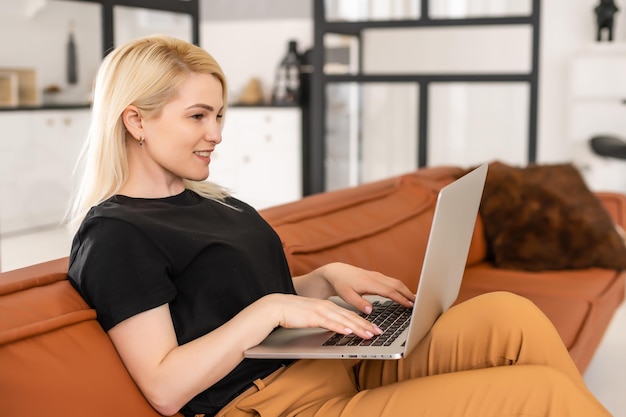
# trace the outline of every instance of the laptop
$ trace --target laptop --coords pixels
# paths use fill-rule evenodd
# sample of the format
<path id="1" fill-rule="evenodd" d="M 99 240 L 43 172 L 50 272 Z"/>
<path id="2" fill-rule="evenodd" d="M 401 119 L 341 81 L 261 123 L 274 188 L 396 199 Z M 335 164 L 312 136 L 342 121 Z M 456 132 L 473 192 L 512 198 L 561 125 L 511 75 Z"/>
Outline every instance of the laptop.
<path id="1" fill-rule="evenodd" d="M 487 173 L 488 165 L 484 164 L 441 189 L 439 193 L 413 308 L 404 313 L 409 316 L 410 322 L 397 330 L 400 334 L 394 341 L 381 343 L 376 339 L 390 334 L 391 330 L 386 330 L 383 334 L 367 341 L 365 346 L 358 344 L 363 340 L 357 337 L 353 340 L 325 329 L 295 329 L 277 328 L 260 344 L 244 352 L 246 358 L 300 359 L 307 358 L 344 359 L 349 358 L 376 359 L 398 359 L 406 356 L 430 330 L 440 315 L 452 305 L 458 296 L 462 280 Z M 371 302 L 379 304 L 391 301 L 382 297 L 374 296 L 366 296 Z M 333 301 L 354 311 L 358 311 L 337 297 L 330 297 Z"/>

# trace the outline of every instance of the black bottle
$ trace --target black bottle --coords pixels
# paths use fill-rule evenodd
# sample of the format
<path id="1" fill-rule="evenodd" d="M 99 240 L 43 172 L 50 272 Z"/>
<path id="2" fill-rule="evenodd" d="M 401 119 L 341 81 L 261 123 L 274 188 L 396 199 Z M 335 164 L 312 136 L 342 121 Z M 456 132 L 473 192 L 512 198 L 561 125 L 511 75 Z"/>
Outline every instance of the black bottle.
<path id="1" fill-rule="evenodd" d="M 67 48 L 66 55 L 67 61 L 67 80 L 68 84 L 72 85 L 77 84 L 78 80 L 77 67 L 76 44 L 75 43 L 73 29 L 73 22 L 70 22 L 70 27 L 69 38 L 66 46 Z"/>
<path id="2" fill-rule="evenodd" d="M 288 49 L 287 53 L 280 63 L 277 69 L 272 95 L 272 103 L 278 105 L 290 105 L 299 104 L 300 98 L 300 67 L 301 63 L 300 58 L 297 52 L 297 41 L 291 40 L 288 45 Z"/>

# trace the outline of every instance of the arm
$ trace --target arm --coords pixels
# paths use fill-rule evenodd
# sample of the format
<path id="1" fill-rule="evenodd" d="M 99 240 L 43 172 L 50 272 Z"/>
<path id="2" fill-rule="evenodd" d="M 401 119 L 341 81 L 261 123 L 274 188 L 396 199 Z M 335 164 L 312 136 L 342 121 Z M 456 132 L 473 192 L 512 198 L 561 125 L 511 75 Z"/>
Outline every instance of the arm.
<path id="1" fill-rule="evenodd" d="M 378 272 L 365 270 L 351 265 L 336 262 L 322 266 L 307 274 L 292 278 L 297 294 L 302 296 L 323 299 L 337 295 L 363 312 L 367 313 L 371 312 L 371 303 L 361 296 L 366 295 L 378 295 L 389 298 L 407 307 L 412 307 L 415 296 L 401 281 L 387 276 Z"/>
<path id="2" fill-rule="evenodd" d="M 165 415 L 172 415 L 196 395 L 217 382 L 232 370 L 243 358 L 243 352 L 263 340 L 276 326 L 291 327 L 320 327 L 346 334 L 353 332 L 362 338 L 369 338 L 380 331 L 375 327 L 352 312 L 339 307 L 328 301 L 283 294 L 271 294 L 260 299 L 243 310 L 232 319 L 214 331 L 183 345 L 178 345 L 167 304 L 138 314 L 120 323 L 108 331 L 109 335 L 129 372 L 145 396 L 155 409 Z"/>

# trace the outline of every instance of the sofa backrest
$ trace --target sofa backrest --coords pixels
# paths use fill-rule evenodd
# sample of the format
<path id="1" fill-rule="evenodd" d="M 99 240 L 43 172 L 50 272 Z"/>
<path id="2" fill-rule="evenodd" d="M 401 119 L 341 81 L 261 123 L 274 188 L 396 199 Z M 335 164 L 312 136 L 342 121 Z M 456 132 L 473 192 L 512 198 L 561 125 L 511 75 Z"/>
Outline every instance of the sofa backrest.
<path id="1" fill-rule="evenodd" d="M 0 415 L 14 417 L 43 415 L 53 417 L 84 416 L 131 416 L 154 417 L 159 416 L 144 398 L 128 374 L 108 337 L 95 319 L 96 315 L 72 287 L 63 272 L 53 272 L 41 275 L 36 272 L 42 268 L 59 269 L 48 263 L 44 266 L 37 266 L 3 274 L 0 283 Z"/>
<path id="2" fill-rule="evenodd" d="M 296 202 L 264 210 L 260 212 L 279 234 L 293 275 L 300 275 L 327 263 L 337 261 L 345 262 L 370 270 L 375 270 L 400 279 L 412 289 L 416 289 L 428 239 L 438 192 L 442 187 L 457 178 L 463 171 L 458 168 L 434 168 L 421 170 L 394 178 L 336 191 L 310 196 Z M 485 246 L 481 223 L 477 222 L 468 263 L 480 262 L 485 256 Z"/>

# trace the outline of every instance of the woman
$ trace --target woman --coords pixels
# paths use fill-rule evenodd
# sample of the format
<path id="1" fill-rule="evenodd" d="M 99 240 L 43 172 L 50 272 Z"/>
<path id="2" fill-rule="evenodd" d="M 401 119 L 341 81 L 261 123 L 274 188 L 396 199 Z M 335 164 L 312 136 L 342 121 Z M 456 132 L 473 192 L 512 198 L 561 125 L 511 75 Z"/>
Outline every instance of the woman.
<path id="1" fill-rule="evenodd" d="M 380 294 L 410 307 L 415 297 L 399 280 L 341 263 L 331 263 L 300 277 L 291 277 L 278 236 L 254 209 L 207 181 L 211 154 L 220 141 L 227 100 L 226 80 L 218 64 L 203 49 L 169 37 L 153 36 L 125 44 L 106 56 L 95 83 L 92 123 L 82 157 L 83 171 L 73 204 L 72 219 L 80 225 L 72 246 L 69 276 L 74 286 L 97 311 L 99 321 L 109 335 L 133 379 L 154 408 L 162 414 L 241 416 L 311 415 L 398 416 L 412 410 L 411 415 L 609 415 L 588 390 L 551 323 L 529 302 L 512 294 L 496 293 L 478 297 L 449 309 L 407 359 L 396 361 L 302 360 L 294 361 L 244 359 L 243 352 L 263 340 L 276 326 L 297 328 L 320 327 L 345 334 L 353 333 L 366 339 L 382 333 L 375 325 L 325 299 L 336 294 L 366 313 L 372 308 L 362 294 Z"/>

